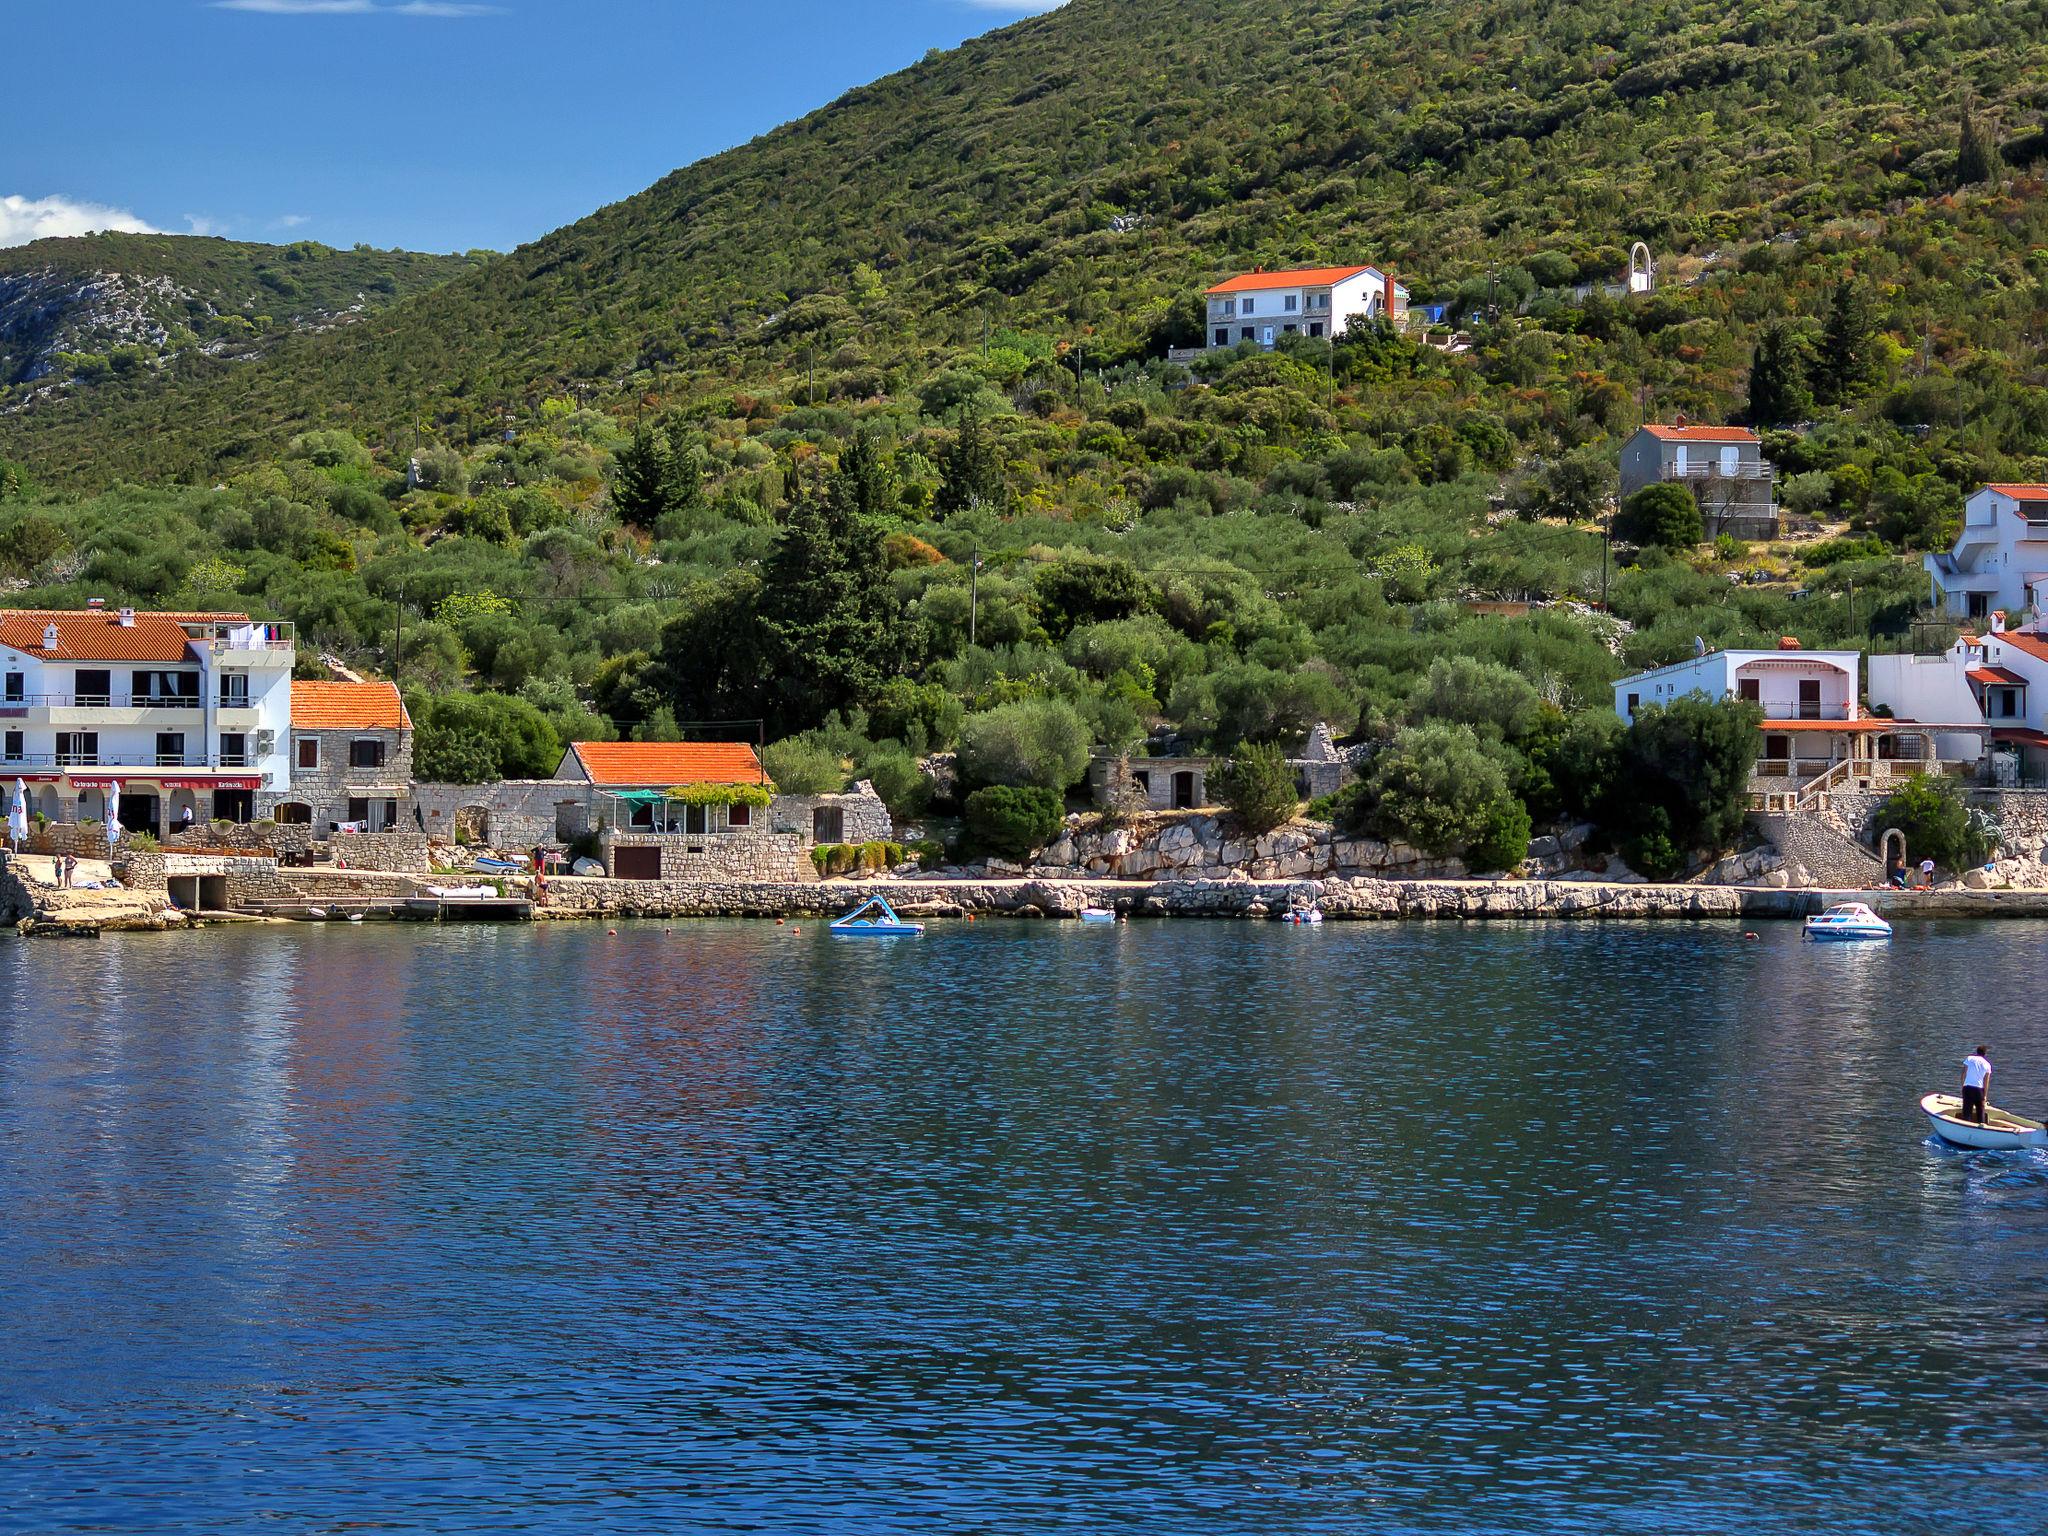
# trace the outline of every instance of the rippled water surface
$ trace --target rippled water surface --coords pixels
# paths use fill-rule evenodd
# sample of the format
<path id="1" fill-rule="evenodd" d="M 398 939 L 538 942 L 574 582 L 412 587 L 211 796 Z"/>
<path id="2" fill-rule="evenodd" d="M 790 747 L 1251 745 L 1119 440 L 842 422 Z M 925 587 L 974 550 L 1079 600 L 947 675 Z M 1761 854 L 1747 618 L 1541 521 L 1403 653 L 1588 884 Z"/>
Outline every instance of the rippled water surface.
<path id="1" fill-rule="evenodd" d="M 2032 923 L 1908 927 L 1890 949 L 1803 947 L 1788 924 L 1747 943 L 1728 925 L 980 925 L 893 944 L 757 925 L 230 931 L 0 947 L 0 1529 L 42 1532 L 1951 1532 L 2048 1528 L 2048 1158 L 1945 1153 L 1926 1140 L 1912 1106 L 1983 1039 L 2017 1108 L 2048 1105 L 2047 928 Z"/>

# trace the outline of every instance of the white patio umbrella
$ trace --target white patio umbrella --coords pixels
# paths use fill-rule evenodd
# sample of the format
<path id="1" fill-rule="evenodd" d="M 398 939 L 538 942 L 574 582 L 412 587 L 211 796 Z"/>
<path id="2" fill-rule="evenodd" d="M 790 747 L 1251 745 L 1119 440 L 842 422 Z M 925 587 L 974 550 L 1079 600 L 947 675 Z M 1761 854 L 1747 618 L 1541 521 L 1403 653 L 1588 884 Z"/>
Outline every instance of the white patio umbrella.
<path id="1" fill-rule="evenodd" d="M 118 818 L 121 792 L 121 782 L 116 780 L 111 782 L 106 791 L 106 810 L 105 825 L 109 858 L 112 858 L 118 845 L 122 829 Z"/>
<path id="2" fill-rule="evenodd" d="M 9 834 L 17 849 L 26 841 L 28 834 L 28 818 L 26 785 L 24 780 L 18 777 L 16 782 L 7 820 Z"/>

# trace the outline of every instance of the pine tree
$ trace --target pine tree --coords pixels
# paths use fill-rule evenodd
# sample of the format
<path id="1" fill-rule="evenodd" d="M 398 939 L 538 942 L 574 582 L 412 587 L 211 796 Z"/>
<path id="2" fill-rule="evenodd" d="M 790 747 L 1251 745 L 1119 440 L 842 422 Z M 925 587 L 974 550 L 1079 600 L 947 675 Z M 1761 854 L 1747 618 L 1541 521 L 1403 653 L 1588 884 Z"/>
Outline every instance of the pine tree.
<path id="1" fill-rule="evenodd" d="M 1001 512 L 1007 500 L 1007 490 L 998 450 L 984 432 L 979 416 L 970 409 L 962 410 L 955 439 L 940 450 L 941 482 L 935 500 L 936 511 L 943 518 L 980 504 Z"/>
<path id="2" fill-rule="evenodd" d="M 872 517 L 894 512 L 900 501 L 900 485 L 893 466 L 879 445 L 877 433 L 862 430 L 841 453 L 835 478 L 835 493 L 847 498 L 861 516 Z"/>
<path id="3" fill-rule="evenodd" d="M 1869 386 L 1878 371 L 1875 344 L 1876 328 L 1867 296 L 1854 279 L 1844 276 L 1833 287 L 1811 371 L 1814 395 L 1822 405 L 1839 406 L 1851 402 Z"/>
<path id="4" fill-rule="evenodd" d="M 621 518 L 630 525 L 648 529 L 667 508 L 673 472 L 667 438 L 643 420 L 636 426 L 630 440 L 615 453 L 612 501 Z"/>
<path id="5" fill-rule="evenodd" d="M 1966 105 L 1963 110 L 1959 132 L 1956 178 L 1959 186 L 1967 186 L 1994 181 L 2000 176 L 2003 166 L 1996 142 L 1982 128 L 1970 107 Z"/>
<path id="6" fill-rule="evenodd" d="M 1748 415 L 1752 424 L 1759 427 L 1803 421 L 1811 412 L 1814 404 L 1803 338 L 1786 322 L 1776 320 L 1765 327 L 1754 349 L 1748 389 Z"/>

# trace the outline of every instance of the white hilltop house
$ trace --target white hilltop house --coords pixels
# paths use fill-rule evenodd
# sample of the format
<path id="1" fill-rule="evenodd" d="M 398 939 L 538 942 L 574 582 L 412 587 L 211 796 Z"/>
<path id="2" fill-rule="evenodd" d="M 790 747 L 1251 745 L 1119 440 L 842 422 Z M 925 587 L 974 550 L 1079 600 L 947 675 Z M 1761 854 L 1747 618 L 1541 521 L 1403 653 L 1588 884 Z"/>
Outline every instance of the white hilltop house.
<path id="1" fill-rule="evenodd" d="M 20 780 L 30 809 L 52 822 L 107 821 L 109 813 L 129 831 L 173 832 L 188 809 L 194 819 L 248 823 L 290 787 L 291 683 L 296 644 L 292 625 L 260 622 L 238 613 L 144 612 L 94 605 L 82 611 L 0 610 L 0 784 L 10 793 Z"/>
<path id="2" fill-rule="evenodd" d="M 1862 705 L 1860 651 L 1809 651 L 1788 636 L 1774 650 L 1702 650 L 1693 657 L 1616 682 L 1615 708 L 1623 720 L 1632 722 L 1642 709 L 1690 696 L 1744 699 L 1762 708 L 1757 759 L 1751 778 L 1751 804 L 1759 810 L 1785 810 L 1813 804 L 1832 787 L 1875 787 L 1916 772 L 1947 769 L 1937 750 L 1937 729 L 1922 722 L 1869 714 Z"/>
<path id="3" fill-rule="evenodd" d="M 1981 488 L 1966 499 L 1963 525 L 1951 550 L 1924 556 L 1934 607 L 1950 616 L 1987 622 L 1994 611 L 2048 613 L 2048 484 L 1993 483 Z"/>
<path id="4" fill-rule="evenodd" d="M 1314 338 L 1341 336 L 1353 319 L 1387 318 L 1398 324 L 1406 321 L 1409 291 L 1377 266 L 1362 265 L 1257 271 L 1231 278 L 1208 289 L 1205 350 L 1217 350 L 1248 342 L 1271 348 L 1286 334 L 1299 334 Z"/>

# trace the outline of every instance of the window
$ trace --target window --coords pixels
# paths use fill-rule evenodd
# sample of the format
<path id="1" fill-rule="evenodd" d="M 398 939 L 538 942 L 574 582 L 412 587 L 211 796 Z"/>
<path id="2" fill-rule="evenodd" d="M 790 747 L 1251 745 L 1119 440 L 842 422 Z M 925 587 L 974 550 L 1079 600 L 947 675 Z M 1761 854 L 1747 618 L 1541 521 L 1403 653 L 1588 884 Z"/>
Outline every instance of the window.
<path id="1" fill-rule="evenodd" d="M 1738 679 L 1738 699 L 1750 702 L 1760 702 L 1760 680 L 1754 678 Z"/>
<path id="2" fill-rule="evenodd" d="M 727 820 L 729 828 L 736 829 L 750 828 L 752 824 L 752 806 L 742 803 L 733 803 L 728 808 Z"/>
<path id="3" fill-rule="evenodd" d="M 382 802 L 383 821 L 381 830 L 388 831 L 392 830 L 396 827 L 398 819 L 398 805 L 395 798 L 388 798 Z"/>
<path id="4" fill-rule="evenodd" d="M 1640 693 L 1631 692 L 1627 696 L 1627 714 L 1632 720 L 1637 713 L 1640 705 Z"/>
<path id="5" fill-rule="evenodd" d="M 384 765 L 385 759 L 383 741 L 375 739 L 356 739 L 351 741 L 349 763 L 350 769 L 381 769 Z"/>
<path id="6" fill-rule="evenodd" d="M 347 819 L 351 824 L 359 826 L 366 825 L 369 819 L 369 800 L 361 797 L 350 797 L 347 802 Z"/>
<path id="7" fill-rule="evenodd" d="M 98 734 L 94 732 L 59 732 L 56 736 L 56 755 L 59 766 L 96 766 L 98 762 Z"/>
<path id="8" fill-rule="evenodd" d="M 17 703 L 24 701 L 24 674 L 9 672 L 5 677 L 5 701 L 9 703 Z"/>
<path id="9" fill-rule="evenodd" d="M 247 767 L 247 739 L 244 733 L 222 733 L 220 737 L 220 767 Z"/>
<path id="10" fill-rule="evenodd" d="M 4 737 L 4 758 L 10 762 L 19 762 L 25 756 L 24 735 L 21 731 L 8 731 Z"/>
<path id="11" fill-rule="evenodd" d="M 183 732 L 158 732 L 155 738 L 155 764 L 160 767 L 184 767 L 186 739 Z"/>
<path id="12" fill-rule="evenodd" d="M 1308 327 L 1308 334 L 1312 337 L 1321 338 L 1324 334 L 1324 326 L 1322 322 L 1311 322 Z"/>
<path id="13" fill-rule="evenodd" d="M 1254 313 L 1254 302 L 1252 298 L 1246 297 L 1242 302 L 1240 313 L 1247 316 Z"/>
<path id="14" fill-rule="evenodd" d="M 1973 619 L 1982 619 L 1988 617 L 1989 609 L 1989 594 L 1973 592 L 1967 595 L 1967 616 Z"/>
<path id="15" fill-rule="evenodd" d="M 1297 333 L 1298 327 L 1294 323 L 1289 323 L 1282 326 L 1283 331 L 1288 334 L 1293 334 Z"/>
<path id="16" fill-rule="evenodd" d="M 1290 313 L 1296 312 L 1299 306 L 1298 295 L 1287 295 L 1283 302 L 1283 311 Z"/>
<path id="17" fill-rule="evenodd" d="M 2018 717 L 2021 712 L 2018 705 L 2019 690 L 2012 687 L 1995 687 L 1987 690 L 1987 717 L 2009 719 Z"/>
<path id="18" fill-rule="evenodd" d="M 1217 327 L 1214 333 L 1214 346 L 1223 347 L 1229 345 L 1229 331 L 1227 327 Z M 10 678 L 10 684 L 18 679 Z"/>
<path id="19" fill-rule="evenodd" d="M 76 704 L 81 707 L 108 707 L 112 698 L 111 672 L 101 669 L 80 669 L 75 676 L 75 692 Z"/>
<path id="20" fill-rule="evenodd" d="M 1251 341 L 1255 339 L 1255 333 L 1253 327 L 1242 327 L 1240 331 L 1240 339 L 1243 341 Z"/>
<path id="21" fill-rule="evenodd" d="M 301 736 L 295 740 L 295 768 L 301 771 L 317 771 L 321 765 L 320 743 L 317 737 Z"/>
<path id="22" fill-rule="evenodd" d="M 1789 763 L 1792 754 L 1789 736 L 1782 734 L 1766 735 L 1764 755 L 1766 759 Z"/>
<path id="23" fill-rule="evenodd" d="M 167 707 L 183 706 L 197 708 L 199 703 L 199 676 L 194 673 L 137 669 L 131 673 L 131 696 L 134 704 Z"/>
<path id="24" fill-rule="evenodd" d="M 1798 682 L 1799 703 L 1798 718 L 1805 720 L 1816 720 L 1821 718 L 1821 685 L 1818 679 L 1803 679 Z"/>
<path id="25" fill-rule="evenodd" d="M 249 678 L 246 672 L 221 673 L 219 680 L 219 705 L 224 708 L 249 708 Z"/>

